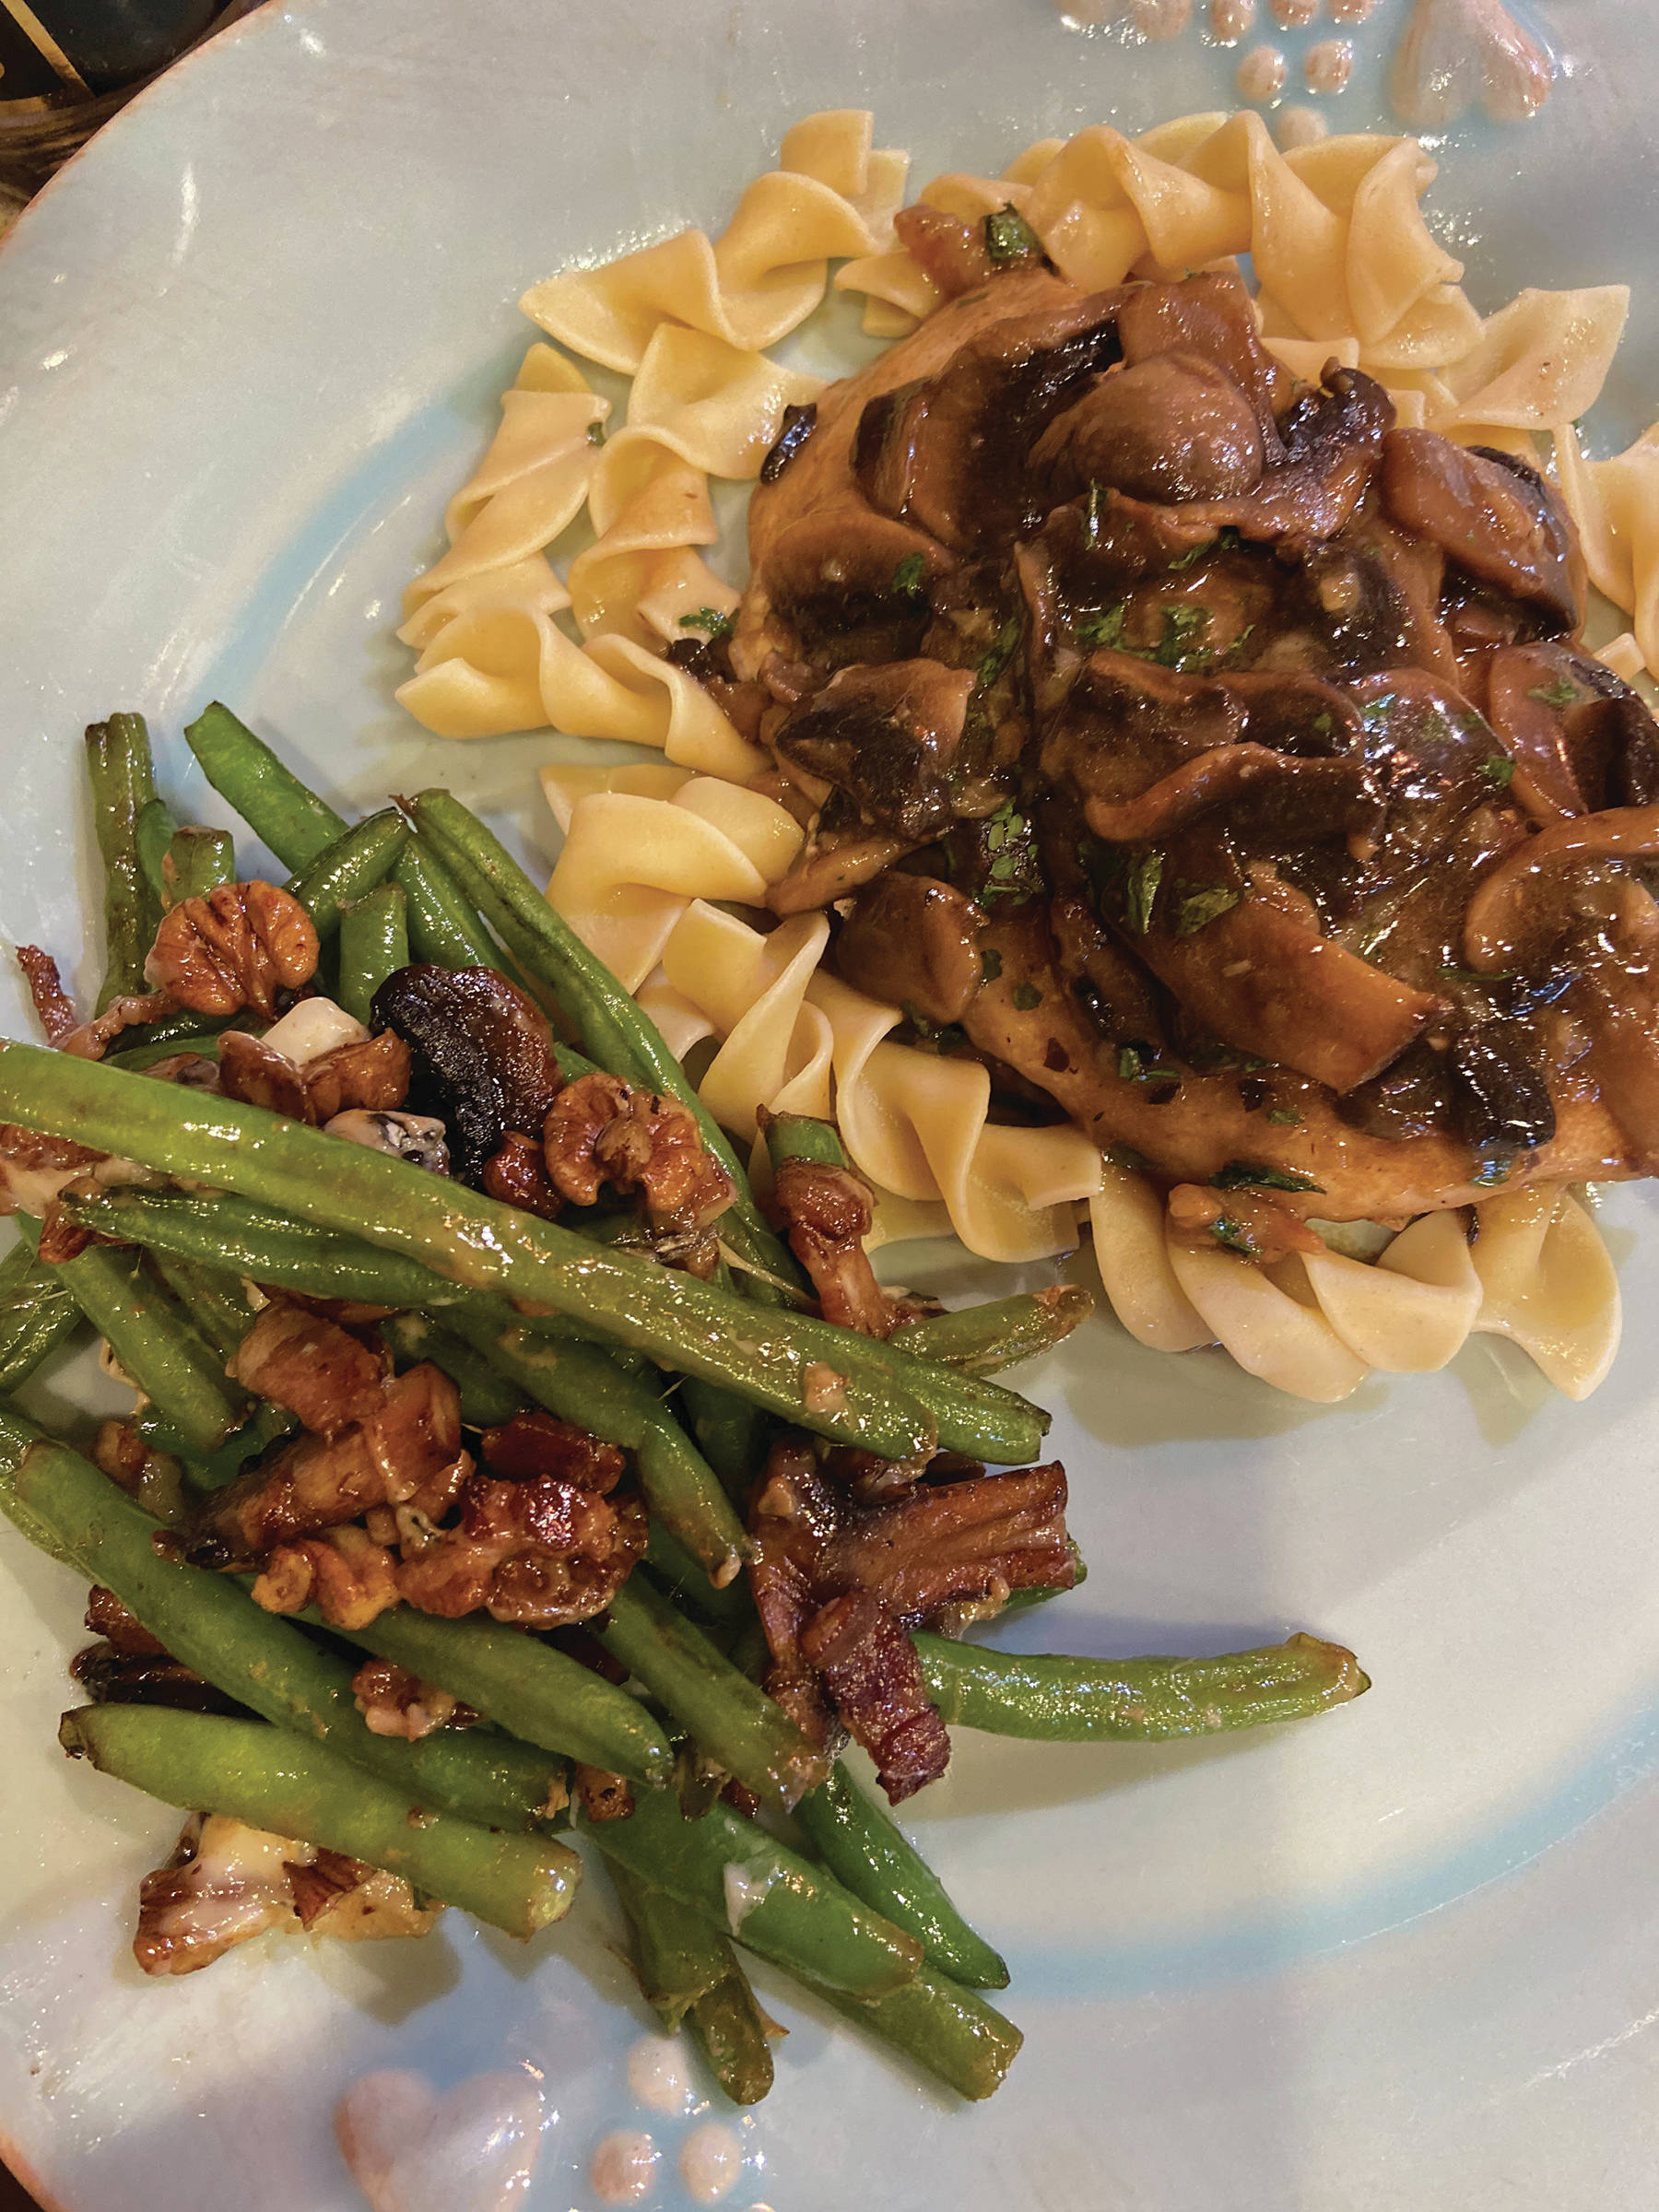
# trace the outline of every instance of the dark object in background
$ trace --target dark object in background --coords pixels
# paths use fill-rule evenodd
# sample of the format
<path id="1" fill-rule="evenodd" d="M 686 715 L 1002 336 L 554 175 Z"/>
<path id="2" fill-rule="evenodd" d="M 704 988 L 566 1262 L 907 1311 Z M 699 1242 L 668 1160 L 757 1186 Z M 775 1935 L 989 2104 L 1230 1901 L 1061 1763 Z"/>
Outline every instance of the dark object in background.
<path id="1" fill-rule="evenodd" d="M 253 0 L 0 0 L 0 179 L 24 196 L 34 191 L 137 90 L 206 35 L 252 10 Z"/>

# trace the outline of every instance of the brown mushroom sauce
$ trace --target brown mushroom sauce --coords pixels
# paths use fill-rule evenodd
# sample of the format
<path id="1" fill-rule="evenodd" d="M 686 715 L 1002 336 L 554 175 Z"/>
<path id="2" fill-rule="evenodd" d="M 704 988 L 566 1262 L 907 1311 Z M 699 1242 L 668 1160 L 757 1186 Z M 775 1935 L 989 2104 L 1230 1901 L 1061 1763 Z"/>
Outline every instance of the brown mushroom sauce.
<path id="1" fill-rule="evenodd" d="M 752 579 L 719 669 L 702 671 L 777 763 L 765 785 L 807 826 L 805 852 L 771 896 L 777 913 L 833 906 L 832 963 L 847 982 L 903 1010 L 913 1041 L 987 1061 L 1003 1118 L 1072 1116 L 1104 1145 L 1182 1183 L 1253 1165 L 1299 1208 L 1335 1218 L 1401 1215 L 1476 1198 L 1502 1181 L 1653 1172 L 1659 1151 L 1658 730 L 1644 703 L 1582 645 L 1585 579 L 1572 528 L 1554 490 L 1521 460 L 1401 427 L 1382 387 L 1333 363 L 1317 389 L 1298 383 L 1261 346 L 1243 286 L 1218 274 L 1088 296 L 1030 265 L 947 286 L 956 295 L 910 338 L 818 400 L 813 432 L 764 473 L 750 512 Z M 1584 833 L 1533 849 L 1542 832 L 1583 817 Z M 1500 908 L 1508 933 L 1495 955 L 1488 917 Z"/>

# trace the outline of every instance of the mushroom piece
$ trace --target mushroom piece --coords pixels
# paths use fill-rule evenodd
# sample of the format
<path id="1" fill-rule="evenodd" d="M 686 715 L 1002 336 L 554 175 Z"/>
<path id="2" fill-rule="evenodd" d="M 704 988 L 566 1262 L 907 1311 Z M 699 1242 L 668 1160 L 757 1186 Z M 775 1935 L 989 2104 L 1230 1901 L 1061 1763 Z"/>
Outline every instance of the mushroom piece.
<path id="1" fill-rule="evenodd" d="M 894 871 L 861 890 L 835 939 L 835 966 L 843 979 L 873 998 L 916 1011 L 928 1021 L 942 1026 L 958 1021 L 980 985 L 982 968 L 977 944 L 985 916 L 973 900 L 934 877 Z"/>
<path id="2" fill-rule="evenodd" d="M 1266 457 L 1256 411 L 1233 380 L 1209 359 L 1187 348 L 1174 348 L 1100 377 L 1088 393 L 1051 423 L 1032 449 L 1029 465 L 1048 477 L 1062 499 L 1075 498 L 1096 483 L 1146 500 L 1166 503 L 1219 500 L 1249 493 L 1261 480 Z"/>
<path id="3" fill-rule="evenodd" d="M 1382 442 L 1381 485 L 1388 511 L 1407 532 L 1438 544 L 1464 571 L 1530 605 L 1553 629 L 1571 629 L 1582 619 L 1581 594 L 1572 529 L 1554 493 L 1535 472 L 1511 456 L 1482 448 L 1463 449 L 1436 432 L 1394 428 Z"/>
<path id="4" fill-rule="evenodd" d="M 448 1174 L 449 1159 L 444 1122 L 435 1117 L 406 1112 L 354 1108 L 336 1114 L 324 1124 L 326 1133 L 406 1160 L 434 1173 Z"/>
<path id="5" fill-rule="evenodd" d="M 794 709 L 772 736 L 773 747 L 787 764 L 846 794 L 868 825 L 914 842 L 940 828 L 951 818 L 950 795 L 944 774 L 961 737 L 974 675 L 926 659 L 905 659 L 877 667 L 843 667 L 824 689 Z"/>
<path id="6" fill-rule="evenodd" d="M 535 1004 L 492 968 L 453 970 L 418 963 L 397 971 L 382 984 L 371 1004 L 372 1025 L 377 1031 L 394 1030 L 414 1053 L 408 1102 L 418 1113 L 441 1119 L 447 1128 L 453 1172 L 468 1182 L 477 1178 L 511 1129 L 537 1136 L 562 1084 L 547 1020 Z"/>

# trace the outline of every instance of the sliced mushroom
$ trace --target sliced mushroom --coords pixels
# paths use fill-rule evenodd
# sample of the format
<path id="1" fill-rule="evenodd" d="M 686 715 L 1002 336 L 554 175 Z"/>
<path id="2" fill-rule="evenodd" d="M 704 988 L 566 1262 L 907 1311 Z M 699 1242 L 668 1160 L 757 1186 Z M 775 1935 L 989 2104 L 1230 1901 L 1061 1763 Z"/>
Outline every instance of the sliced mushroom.
<path id="1" fill-rule="evenodd" d="M 951 817 L 951 801 L 945 772 L 960 740 L 974 676 L 926 659 L 907 659 L 877 667 L 844 668 L 819 692 L 791 712 L 771 740 L 791 770 L 799 770 L 848 795 L 867 825 L 913 842 L 942 828 Z"/>
<path id="2" fill-rule="evenodd" d="M 1260 482 L 1266 460 L 1256 412 L 1238 384 L 1209 359 L 1188 348 L 1174 348 L 1100 377 L 1085 394 L 1052 422 L 1030 452 L 1030 465 L 1049 479 L 1059 498 L 1070 500 L 1100 484 L 1147 501 L 1169 503 L 1227 499 L 1248 493 Z"/>
<path id="3" fill-rule="evenodd" d="M 453 1171 L 465 1180 L 475 1180 L 511 1128 L 537 1136 L 562 1084 L 546 1018 L 529 998 L 492 968 L 454 969 L 413 964 L 392 974 L 376 993 L 371 1010 L 374 1028 L 394 1030 L 411 1049 L 415 1062 L 408 1100 L 417 1113 L 442 1121 L 447 1130 Z"/>
<path id="4" fill-rule="evenodd" d="M 1438 544 L 1461 569 L 1533 606 L 1553 629 L 1573 629 L 1582 618 L 1581 597 L 1573 570 L 1574 553 L 1571 527 L 1555 495 L 1535 473 L 1510 457 L 1480 449 L 1464 449 L 1430 430 L 1394 429 L 1383 441 L 1380 483 L 1390 513 L 1407 532 Z"/>
<path id="5" fill-rule="evenodd" d="M 985 918 L 974 900 L 931 877 L 891 871 L 859 893 L 835 940 L 836 971 L 856 988 L 885 1003 L 912 1008 L 929 1021 L 943 1026 L 959 1020 L 979 987 L 982 971 L 977 942 Z"/>

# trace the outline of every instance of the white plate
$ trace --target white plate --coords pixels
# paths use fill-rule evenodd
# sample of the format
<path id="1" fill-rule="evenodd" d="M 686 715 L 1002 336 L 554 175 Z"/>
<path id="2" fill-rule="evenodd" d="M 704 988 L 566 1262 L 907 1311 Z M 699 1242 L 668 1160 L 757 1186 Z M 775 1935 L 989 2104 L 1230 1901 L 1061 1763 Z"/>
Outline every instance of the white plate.
<path id="1" fill-rule="evenodd" d="M 1311 1726 L 1196 1747 L 1053 1750 L 968 1737 L 913 1824 L 964 1906 L 1009 1955 L 1026 2053 L 989 2107 L 958 2110 L 765 1976 L 766 2002 L 791 2025 L 775 2095 L 740 2127 L 748 2160 L 731 2206 L 1176 2212 L 1588 2212 L 1653 2202 L 1659 2154 L 1652 2057 L 1659 1968 L 1653 1709 L 1659 1669 L 1653 1332 L 1659 1307 L 1659 1241 L 1651 1194 L 1627 1191 L 1606 1210 L 1629 1300 L 1628 1348 L 1600 1396 L 1573 1408 L 1488 1339 L 1436 1379 L 1372 1383 L 1335 1412 L 1297 1407 L 1207 1354 L 1163 1360 L 1100 1324 L 1030 1379 L 1060 1416 L 1088 1588 L 1004 1634 L 1082 1650 L 1227 1649 L 1304 1626 L 1356 1646 L 1377 1684 L 1365 1700 Z M 723 212 L 801 112 L 867 104 L 917 168 L 994 167 L 1039 134 L 1228 103 L 1234 59 L 1189 36 L 1158 47 L 1067 31 L 1041 0 L 617 0 L 591 11 L 512 0 L 306 0 L 265 10 L 147 94 L 25 215 L 0 258 L 0 731 L 6 773 L 0 935 L 76 950 L 95 876 L 80 780 L 79 725 L 120 704 L 148 713 L 171 794 L 215 818 L 176 733 L 210 695 L 223 695 L 342 804 L 447 778 L 548 852 L 532 768 L 554 740 L 445 747 L 394 709 L 395 604 L 487 431 L 527 334 L 512 302 L 541 273 Z M 596 1882 L 569 1925 L 522 1950 L 456 1918 L 422 1947 L 256 1946 L 178 1985 L 145 1983 L 126 1954 L 135 1880 L 171 1839 L 172 1818 L 55 1753 L 79 1593 L 6 1533 L 0 1664 L 15 1688 L 0 1723 L 0 2131 L 46 2195 L 76 2212 L 357 2205 L 330 2132 L 336 2096 L 367 2068 L 413 2068 L 439 2089 L 502 2075 L 542 2100 L 531 2206 L 586 2210 L 593 2145 L 611 2127 L 650 2127 L 664 2154 L 652 2204 L 688 2205 L 674 2162 L 697 2120 L 636 2105 L 622 2060 L 642 2029 Z M 1647 105 L 1659 33 L 1630 0 L 1561 0 L 1575 70 L 1536 125 L 1457 134 L 1433 197 L 1488 306 L 1526 283 L 1636 280 L 1633 332 L 1598 424 L 1609 446 L 1659 412 L 1648 373 L 1659 300 L 1659 206 Z M 497 2205 L 518 2152 L 498 2137 L 465 2191 L 444 2163 L 390 2206 Z M 1380 0 L 1338 128 L 1382 120 L 1378 82 L 1407 0 Z M 9 973 L 0 1027 L 27 1027 Z"/>

